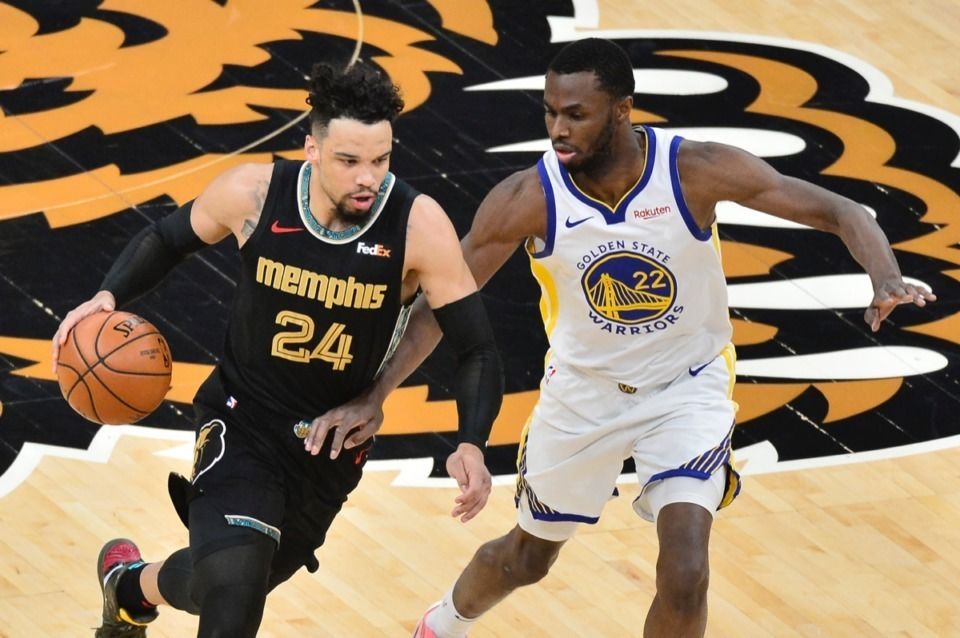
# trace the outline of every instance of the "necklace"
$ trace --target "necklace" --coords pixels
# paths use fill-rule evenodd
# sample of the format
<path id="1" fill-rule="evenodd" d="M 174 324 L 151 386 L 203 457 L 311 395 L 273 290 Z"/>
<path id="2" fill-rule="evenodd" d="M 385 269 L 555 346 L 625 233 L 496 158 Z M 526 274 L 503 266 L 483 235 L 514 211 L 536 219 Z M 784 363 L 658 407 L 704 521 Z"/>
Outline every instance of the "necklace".
<path id="1" fill-rule="evenodd" d="M 306 162 L 302 173 L 299 191 L 301 205 L 305 222 L 313 232 L 327 239 L 338 241 L 345 240 L 355 236 L 371 223 L 377 215 L 370 215 L 363 225 L 354 225 L 339 231 L 329 229 L 318 222 L 313 215 L 310 206 L 310 193 L 309 186 L 312 169 L 311 163 Z M 371 207 L 371 211 L 376 211 L 380 205 L 383 198 L 393 180 L 392 174 L 388 172 L 380 186 L 376 197 Z"/>

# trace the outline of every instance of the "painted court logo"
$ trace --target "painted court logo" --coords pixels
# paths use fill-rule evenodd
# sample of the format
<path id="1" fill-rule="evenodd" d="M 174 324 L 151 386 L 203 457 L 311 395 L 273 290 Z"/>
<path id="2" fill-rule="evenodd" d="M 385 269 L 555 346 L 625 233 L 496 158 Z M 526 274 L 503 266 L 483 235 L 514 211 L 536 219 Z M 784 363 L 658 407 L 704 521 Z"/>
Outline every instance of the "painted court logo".
<path id="1" fill-rule="evenodd" d="M 862 61 L 815 44 L 717 33 L 577 30 L 591 2 L 552 2 L 549 16 L 534 3 L 411 3 L 363 2 L 363 25 L 345 2 L 328 9 L 325 3 L 186 0 L 173 11 L 164 3 L 126 3 L 126 12 L 90 3 L 0 3 L 0 103 L 0 154 L 11 171 L 0 186 L 0 226 L 14 238 L 37 238 L 12 258 L 1 255 L 4 276 L 28 296 L 1 291 L 0 306 L 19 309 L 5 318 L 0 350 L 16 401 L 5 396 L 0 434 L 7 449 L 20 450 L 31 443 L 82 448 L 97 431 L 64 408 L 45 412 L 43 429 L 36 426 L 35 406 L 57 392 L 49 361 L 50 315 L 66 313 L 65 291 L 88 291 L 97 278 L 73 265 L 88 256 L 101 273 L 143 222 L 195 197 L 216 175 L 239 163 L 302 157 L 303 76 L 320 50 L 345 63 L 360 50 L 402 86 L 408 109 L 398 122 L 397 165 L 414 166 L 426 192 L 443 202 L 461 234 L 469 227 L 474 208 L 507 167 L 531 166 L 548 147 L 540 103 L 545 62 L 567 42 L 585 35 L 612 36 L 629 52 L 638 80 L 632 123 L 658 126 L 684 136 L 743 146 L 786 174 L 802 177 L 854 200 L 876 215 L 906 273 L 931 286 L 942 300 L 923 309 L 901 307 L 876 337 L 866 333 L 859 318 L 871 295 L 870 282 L 835 237 L 726 202 L 719 206 L 717 238 L 728 283 L 738 363 L 736 449 L 764 446 L 773 462 L 837 456 L 960 435 L 954 381 L 960 372 L 960 313 L 947 300 L 960 298 L 960 118 L 936 108 L 895 98 L 888 78 Z M 513 259 L 485 290 L 498 335 L 510 356 L 505 358 L 508 393 L 493 431 L 488 462 L 495 473 L 511 473 L 521 429 L 536 400 L 546 346 L 526 263 Z M 633 334 L 669 327 L 678 292 L 668 261 L 627 245 L 584 258 L 576 273 L 598 328 Z M 236 257 L 213 249 L 214 260 L 193 258 L 180 267 L 202 276 L 203 286 L 176 286 L 199 299 L 182 299 L 162 286 L 146 307 L 169 324 L 176 356 L 170 402 L 187 405 L 212 366 L 224 326 L 178 316 L 184 306 L 219 308 L 232 289 L 203 290 L 229 279 L 220 268 Z M 443 357 L 428 363 L 419 385 L 401 387 L 389 399 L 373 459 L 447 456 L 457 422 Z M 269 285 L 320 300 L 351 288 L 308 274 L 274 263 Z M 177 407 L 149 416 L 150 427 L 186 430 L 194 427 Z M 46 245 L 59 247 L 42 253 L 59 275 L 55 289 L 29 263 Z M 640 225 L 663 213 L 658 208 L 626 211 L 629 222 Z M 48 161 L 39 140 L 50 140 L 69 161 Z M 199 458 L 215 458 L 217 432 L 210 432 Z M 223 35 L 211 40 L 193 37 L 198 32 Z M 106 236 L 114 244 L 91 251 Z M 387 250 L 364 244 L 377 257 Z M 469 5 L 469 21 L 457 12 Z"/>

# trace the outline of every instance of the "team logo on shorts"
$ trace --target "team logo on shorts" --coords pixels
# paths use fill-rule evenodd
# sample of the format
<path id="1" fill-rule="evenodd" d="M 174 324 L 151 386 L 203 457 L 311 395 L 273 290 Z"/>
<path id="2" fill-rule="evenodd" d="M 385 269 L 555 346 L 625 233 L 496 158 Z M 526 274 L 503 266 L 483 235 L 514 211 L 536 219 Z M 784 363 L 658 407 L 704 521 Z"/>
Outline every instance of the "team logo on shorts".
<path id="1" fill-rule="evenodd" d="M 621 251 L 606 256 L 593 263 L 581 279 L 583 290 L 591 308 L 602 318 L 623 324 L 638 324 L 658 320 L 672 308 L 677 292 L 676 278 L 665 266 L 650 258 L 627 251 Z M 662 329 L 671 324 L 664 318 Z"/>
<path id="2" fill-rule="evenodd" d="M 217 419 L 207 423 L 199 430 L 194 447 L 193 469 L 191 481 L 195 482 L 200 476 L 212 467 L 223 457 L 225 450 L 225 437 L 226 427 L 222 420 Z"/>

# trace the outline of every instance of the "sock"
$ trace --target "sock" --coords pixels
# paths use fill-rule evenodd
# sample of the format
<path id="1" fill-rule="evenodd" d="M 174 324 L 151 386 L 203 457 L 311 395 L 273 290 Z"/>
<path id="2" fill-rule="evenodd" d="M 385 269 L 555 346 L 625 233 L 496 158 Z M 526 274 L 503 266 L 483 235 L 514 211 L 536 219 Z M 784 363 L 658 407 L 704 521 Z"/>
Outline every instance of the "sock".
<path id="1" fill-rule="evenodd" d="M 446 593 L 441 602 L 429 615 L 426 620 L 426 625 L 440 637 L 447 638 L 464 638 L 468 630 L 479 618 L 466 618 L 457 611 L 453 602 L 453 589 Z"/>
<path id="2" fill-rule="evenodd" d="M 150 603 L 145 599 L 140 583 L 140 572 L 146 566 L 146 562 L 133 565 L 121 576 L 117 585 L 117 599 L 119 606 L 131 614 L 136 615 L 144 611 L 148 611 L 153 609 L 157 606 Z"/>

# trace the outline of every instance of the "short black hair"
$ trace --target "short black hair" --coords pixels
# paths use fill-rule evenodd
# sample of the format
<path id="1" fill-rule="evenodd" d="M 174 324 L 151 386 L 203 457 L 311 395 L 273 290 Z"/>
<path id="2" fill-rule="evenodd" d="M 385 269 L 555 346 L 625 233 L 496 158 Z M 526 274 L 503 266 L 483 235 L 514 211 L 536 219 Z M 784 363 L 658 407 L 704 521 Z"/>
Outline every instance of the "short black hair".
<path id="1" fill-rule="evenodd" d="M 311 128 L 322 134 L 332 119 L 341 118 L 354 119 L 370 125 L 384 120 L 393 123 L 405 106 L 398 87 L 385 74 L 375 67 L 361 61 L 357 61 L 345 69 L 338 68 L 328 63 L 318 63 L 313 66 L 308 84 L 309 95 L 306 101 L 311 106 L 310 117 Z"/>
<path id="2" fill-rule="evenodd" d="M 624 50 L 612 41 L 598 38 L 586 38 L 569 43 L 553 58 L 548 67 L 548 71 L 560 74 L 569 74 L 581 72 L 592 72 L 597 76 L 601 88 L 616 99 L 632 96 L 635 90 L 635 85 L 632 63 Z"/>

